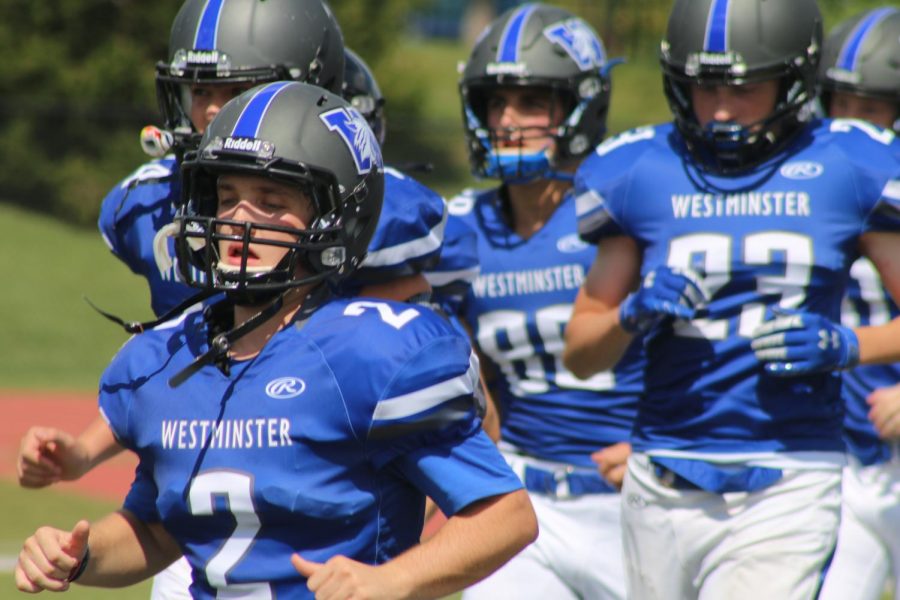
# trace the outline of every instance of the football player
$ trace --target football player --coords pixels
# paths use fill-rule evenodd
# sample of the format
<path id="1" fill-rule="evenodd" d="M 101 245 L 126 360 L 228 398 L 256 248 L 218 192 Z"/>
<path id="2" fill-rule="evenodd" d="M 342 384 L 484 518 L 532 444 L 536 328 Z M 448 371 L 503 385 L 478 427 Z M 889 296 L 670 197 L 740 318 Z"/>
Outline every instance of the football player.
<path id="1" fill-rule="evenodd" d="M 474 175 L 500 182 L 490 189 L 466 191 L 450 201 L 450 224 L 458 220 L 476 234 L 480 273 L 459 306 L 459 314 L 469 328 L 493 378 L 489 386 L 501 416 L 500 449 L 529 492 L 541 525 L 538 540 L 495 574 L 464 591 L 464 599 L 525 598 L 625 598 L 624 571 L 621 559 L 620 511 L 615 479 L 602 478 L 591 455 L 627 442 L 641 385 L 638 344 L 634 346 L 634 360 L 585 381 L 578 380 L 561 365 L 562 334 L 580 285 L 593 257 L 592 249 L 578 239 L 572 181 L 576 165 L 604 136 L 610 96 L 609 61 L 600 38 L 586 22 L 565 10 L 536 2 L 507 11 L 490 24 L 471 52 L 459 83 L 468 148 Z"/>
<path id="2" fill-rule="evenodd" d="M 622 494 L 624 542 L 629 594 L 636 598 L 814 598 L 838 533 L 843 456 L 841 370 L 863 363 L 897 360 L 899 320 L 885 326 L 852 329 L 839 323 L 841 302 L 851 262 L 861 254 L 870 258 L 894 297 L 900 296 L 900 272 L 890 266 L 900 251 L 900 237 L 896 233 L 900 192 L 900 169 L 893 135 L 858 121 L 804 121 L 802 109 L 813 99 L 823 32 L 816 0 L 675 0 L 660 51 L 665 91 L 675 123 L 641 128 L 605 141 L 581 166 L 576 176 L 579 228 L 585 240 L 598 244 L 598 256 L 587 276 L 566 331 L 565 365 L 582 378 L 614 365 L 637 333 L 646 335 L 647 367 Z"/>
<path id="3" fill-rule="evenodd" d="M 819 597 L 834 600 L 851 597 L 865 600 L 882 598 L 886 578 L 893 573 L 895 597 L 900 597 L 900 588 L 896 583 L 900 568 L 900 467 L 897 463 L 896 430 L 892 432 L 891 423 L 900 407 L 900 362 L 889 365 L 860 366 L 844 374 L 842 392 L 846 405 L 844 433 L 849 451 L 849 463 L 843 474 L 841 521 L 836 549 Z M 819 72 L 820 94 L 823 106 L 830 117 L 860 119 L 887 129 L 900 130 L 900 19 L 900 9 L 885 7 L 864 12 L 841 23 L 826 37 Z M 851 327 L 884 323 L 900 313 L 870 261 L 861 257 L 851 267 L 849 284 L 842 310 L 842 323 Z"/>
<path id="4" fill-rule="evenodd" d="M 345 66 L 351 79 L 358 79 L 355 54 L 345 60 L 341 31 L 329 8 L 319 0 L 225 0 L 218 2 L 187 0 L 174 20 L 169 45 L 169 59 L 157 66 L 158 95 L 167 130 L 174 133 L 174 154 L 144 165 L 111 191 L 102 203 L 99 224 L 101 233 L 115 255 L 148 281 L 153 311 L 159 317 L 193 301 L 196 291 L 180 281 L 174 259 L 171 223 L 180 189 L 179 155 L 194 144 L 225 101 L 259 82 L 287 79 L 304 80 L 351 96 L 355 89 L 343 85 Z M 412 179 L 392 171 L 386 176 L 387 200 L 363 267 L 357 270 L 353 282 L 344 282 L 345 293 L 404 299 L 429 292 L 429 286 L 420 271 L 437 260 L 446 218 L 443 198 Z M 120 450 L 105 420 L 98 418 L 76 438 L 56 428 L 34 427 L 22 439 L 18 461 L 19 482 L 26 487 L 42 487 L 59 480 L 76 479 Z M 180 561 L 155 578 L 152 599 L 184 597 L 190 579 L 186 562 Z M 383 137 L 383 126 L 375 126 Z"/>
<path id="5" fill-rule="evenodd" d="M 98 224 L 102 236 L 114 255 L 147 281 L 152 311 L 159 317 L 189 301 L 196 291 L 180 282 L 172 256 L 174 247 L 165 227 L 172 222 L 181 186 L 178 155 L 195 143 L 224 102 L 259 83 L 285 79 L 311 82 L 338 93 L 343 75 L 343 38 L 339 27 L 328 6 L 320 0 L 278 0 L 263 2 L 256 0 L 187 0 L 176 15 L 170 34 L 168 59 L 156 66 L 157 93 L 166 132 L 174 135 L 173 153 L 143 165 L 111 190 L 102 202 Z M 85 444 L 79 447 L 66 432 L 42 429 L 43 440 L 27 434 L 22 443 L 33 451 L 50 445 L 63 464 L 69 478 L 75 478 L 117 451 L 105 421 L 98 418 L 79 437 Z M 181 560 L 155 578 L 151 597 L 155 600 L 187 597 L 185 591 L 189 575 L 186 562 Z M 74 456 L 65 453 L 71 447 Z"/>
<path id="6" fill-rule="evenodd" d="M 142 166 L 111 190 L 102 203 L 98 225 L 104 239 L 116 257 L 148 282 L 153 312 L 160 317 L 197 292 L 179 281 L 172 257 L 174 248 L 165 226 L 171 223 L 180 191 L 179 165 L 176 155 L 192 145 L 224 103 L 243 91 L 263 82 L 282 80 L 307 81 L 339 94 L 343 76 L 344 56 L 342 33 L 329 8 L 320 0 L 222 0 L 211 2 L 204 0 L 186 0 L 173 20 L 167 59 L 156 66 L 157 93 L 165 129 L 174 135 L 174 153 Z"/>
<path id="7" fill-rule="evenodd" d="M 466 340 L 446 321 L 425 308 L 384 300 L 332 299 L 329 285 L 351 274 L 364 258 L 381 209 L 383 170 L 378 143 L 362 116 L 340 97 L 302 82 L 276 82 L 253 88 L 225 105 L 207 128 L 196 152 L 187 153 L 183 162 L 184 200 L 174 221 L 181 278 L 192 286 L 225 294 L 225 299 L 202 310 L 193 310 L 129 340 L 100 379 L 100 406 L 118 440 L 141 457 L 136 479 L 122 509 L 93 523 L 81 521 L 69 531 L 43 527 L 25 543 L 16 570 L 17 585 L 22 591 L 65 590 L 74 579 L 89 585 L 126 585 L 151 574 L 183 552 L 194 570 L 193 597 L 315 598 L 442 596 L 485 576 L 535 538 L 537 525 L 526 493 L 479 425 L 473 393 L 478 384 L 477 363 Z M 434 498 L 450 519 L 431 541 L 417 546 L 425 494 Z"/>

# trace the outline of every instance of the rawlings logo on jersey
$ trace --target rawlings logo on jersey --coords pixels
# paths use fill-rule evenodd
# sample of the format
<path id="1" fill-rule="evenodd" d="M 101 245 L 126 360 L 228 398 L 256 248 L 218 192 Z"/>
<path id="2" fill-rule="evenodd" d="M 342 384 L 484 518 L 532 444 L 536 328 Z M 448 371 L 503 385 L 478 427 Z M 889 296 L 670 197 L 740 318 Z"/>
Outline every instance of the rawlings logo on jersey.
<path id="1" fill-rule="evenodd" d="M 797 180 L 806 180 L 816 178 L 823 174 L 824 170 L 824 166 L 819 163 L 806 161 L 788 163 L 782 166 L 779 173 L 785 178 Z"/>
<path id="2" fill-rule="evenodd" d="M 552 25 L 546 28 L 543 33 L 550 41 L 562 47 L 578 65 L 582 71 L 604 66 L 606 59 L 605 51 L 601 42 L 586 24 L 579 19 L 575 18 Z"/>
<path id="3" fill-rule="evenodd" d="M 282 377 L 268 383 L 265 389 L 267 395 L 272 398 L 277 399 L 289 399 L 300 395 L 306 390 L 306 385 L 303 380 L 295 377 Z"/>
<path id="4" fill-rule="evenodd" d="M 381 151 L 374 134 L 363 117 L 355 108 L 338 108 L 319 115 L 320 119 L 325 123 L 329 130 L 339 134 L 352 154 L 359 174 L 369 173 L 373 167 L 379 170 L 383 169 Z"/>
<path id="5" fill-rule="evenodd" d="M 581 239 L 577 233 L 573 233 L 565 236 L 558 239 L 556 245 L 558 250 L 562 253 L 576 253 L 581 251 L 588 247 L 588 244 L 581 240 Z"/>

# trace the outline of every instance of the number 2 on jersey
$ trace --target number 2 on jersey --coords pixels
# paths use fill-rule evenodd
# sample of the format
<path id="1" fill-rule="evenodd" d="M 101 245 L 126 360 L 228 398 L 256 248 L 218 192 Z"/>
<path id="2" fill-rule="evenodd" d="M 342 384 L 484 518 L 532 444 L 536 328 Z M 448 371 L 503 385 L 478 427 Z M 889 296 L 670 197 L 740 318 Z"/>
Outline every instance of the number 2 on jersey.
<path id="1" fill-rule="evenodd" d="M 215 497 L 226 497 L 228 509 L 236 519 L 236 527 L 230 536 L 208 562 L 205 571 L 207 579 L 211 585 L 217 589 L 217 598 L 237 597 L 258 600 L 271 600 L 273 596 L 270 586 L 266 583 L 227 584 L 226 576 L 248 552 L 260 527 L 260 522 L 254 506 L 252 492 L 253 480 L 248 474 L 232 471 L 219 469 L 204 472 L 195 477 L 192 481 L 189 493 L 189 507 L 192 515 L 205 516 L 215 514 Z"/>

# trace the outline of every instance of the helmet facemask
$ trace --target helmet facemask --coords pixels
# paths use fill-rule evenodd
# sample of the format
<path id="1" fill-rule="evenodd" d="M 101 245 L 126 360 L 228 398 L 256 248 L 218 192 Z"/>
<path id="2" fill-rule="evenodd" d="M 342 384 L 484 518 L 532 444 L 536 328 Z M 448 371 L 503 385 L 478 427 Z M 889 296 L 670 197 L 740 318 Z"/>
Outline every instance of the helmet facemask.
<path id="1" fill-rule="evenodd" d="M 487 110 L 488 99 L 493 89 L 510 86 L 496 82 L 487 84 L 464 86 L 462 92 L 473 169 L 479 176 L 500 179 L 509 184 L 522 184 L 542 178 L 562 178 L 557 169 L 567 167 L 572 154 L 578 154 L 588 148 L 575 148 L 579 152 L 567 153 L 562 150 L 569 139 L 571 124 L 576 124 L 587 102 L 578 103 L 569 91 L 553 86 L 543 86 L 529 83 L 514 86 L 519 89 L 533 89 L 550 94 L 549 126 L 509 127 L 489 128 Z M 531 146 L 528 142 L 537 139 L 545 141 L 541 146 Z M 561 116 L 557 107 L 563 107 Z"/>
<path id="2" fill-rule="evenodd" d="M 345 268 L 346 252 L 345 228 L 341 226 L 342 214 L 336 182 L 330 174 L 322 172 L 317 173 L 297 165 L 288 168 L 271 164 L 256 170 L 210 170 L 206 168 L 185 169 L 185 201 L 174 220 L 177 227 L 176 244 L 181 276 L 191 286 L 225 292 L 239 304 L 256 305 L 266 302 L 279 293 L 292 288 L 314 285 L 326 279 L 338 277 Z M 305 229 L 220 218 L 217 213 L 216 179 L 221 172 L 245 172 L 256 175 L 267 173 L 269 178 L 301 188 L 312 201 L 315 216 Z M 280 261 L 272 267 L 259 267 L 249 264 L 255 249 L 267 246 L 287 250 Z M 239 243 L 239 263 L 233 265 L 221 255 L 221 245 L 228 242 Z"/>
<path id="3" fill-rule="evenodd" d="M 805 114 L 805 107 L 814 96 L 809 88 L 796 74 L 783 76 L 778 81 L 778 90 L 774 108 L 766 117 L 745 125 L 734 122 L 713 121 L 701 127 L 696 115 L 691 97 L 691 85 L 736 85 L 758 82 L 766 79 L 732 81 L 715 78 L 691 78 L 668 73 L 664 74 L 664 90 L 675 118 L 676 125 L 683 136 L 690 151 L 701 167 L 717 173 L 732 173 L 751 169 L 775 154 L 797 129 Z"/>

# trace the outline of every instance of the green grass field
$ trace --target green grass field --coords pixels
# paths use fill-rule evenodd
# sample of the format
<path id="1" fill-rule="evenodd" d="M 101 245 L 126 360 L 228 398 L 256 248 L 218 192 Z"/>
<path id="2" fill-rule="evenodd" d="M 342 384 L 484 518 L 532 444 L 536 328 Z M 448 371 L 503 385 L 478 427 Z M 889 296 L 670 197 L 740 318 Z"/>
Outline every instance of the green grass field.
<path id="1" fill-rule="evenodd" d="M 114 509 L 118 503 L 103 503 L 73 495 L 60 493 L 53 490 L 22 490 L 12 482 L 0 481 L 0 552 L 0 558 L 5 563 L 7 559 L 17 555 L 25 538 L 42 525 L 51 525 L 66 529 L 82 518 L 94 519 Z M 74 585 L 64 598 L 74 600 L 102 599 L 143 600 L 149 599 L 150 583 L 146 582 L 126 589 L 104 590 Z M 11 570 L 0 570 L 0 600 L 26 597 L 17 591 Z"/>

